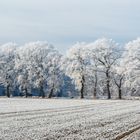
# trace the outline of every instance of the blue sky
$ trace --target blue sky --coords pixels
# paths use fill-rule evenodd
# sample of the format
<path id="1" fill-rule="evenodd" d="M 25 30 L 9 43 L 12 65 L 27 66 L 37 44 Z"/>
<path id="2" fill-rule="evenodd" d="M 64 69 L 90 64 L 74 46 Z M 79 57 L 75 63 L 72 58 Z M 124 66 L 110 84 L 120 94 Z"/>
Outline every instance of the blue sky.
<path id="1" fill-rule="evenodd" d="M 112 38 L 119 43 L 124 43 L 130 40 L 132 40 L 140 36 L 140 0 L 78 0 L 0 0 L 0 43 L 15 42 L 19 44 L 23 44 L 32 41 L 36 41 L 40 40 L 43 41 L 47 41 L 57 47 L 61 52 L 65 52 L 70 46 L 79 41 L 88 42 L 94 41 L 96 39 L 101 37 L 105 37 Z"/>

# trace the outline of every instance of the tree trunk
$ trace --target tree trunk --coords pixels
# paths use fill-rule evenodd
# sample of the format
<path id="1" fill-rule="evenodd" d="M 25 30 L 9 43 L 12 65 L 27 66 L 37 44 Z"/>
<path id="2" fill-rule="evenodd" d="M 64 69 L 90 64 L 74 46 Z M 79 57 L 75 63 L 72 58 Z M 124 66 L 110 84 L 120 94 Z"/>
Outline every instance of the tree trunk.
<path id="1" fill-rule="evenodd" d="M 119 89 L 119 99 L 122 99 L 122 90 L 121 89 L 122 85 L 123 75 L 120 79 L 120 82 L 118 87 Z"/>
<path id="2" fill-rule="evenodd" d="M 42 96 L 43 99 L 45 96 L 44 89 L 43 91 L 43 86 L 41 86 L 40 89 L 40 98 Z"/>
<path id="3" fill-rule="evenodd" d="M 111 99 L 110 86 L 110 82 L 111 81 L 107 80 L 107 87 L 108 99 Z"/>
<path id="4" fill-rule="evenodd" d="M 97 91 L 97 79 L 98 81 L 97 77 L 97 73 L 95 73 L 95 80 L 94 89 L 93 98 L 96 99 Z"/>
<path id="5" fill-rule="evenodd" d="M 82 76 L 81 85 L 82 86 L 81 89 L 80 94 L 81 92 L 81 99 L 84 98 L 84 86 L 85 78 L 86 77 Z"/>
<path id="6" fill-rule="evenodd" d="M 25 96 L 27 99 L 28 95 L 27 88 L 25 88 Z"/>
<path id="7" fill-rule="evenodd" d="M 48 96 L 48 98 L 51 98 L 53 94 L 53 88 L 52 88 Z"/>
<path id="8" fill-rule="evenodd" d="M 54 87 L 54 83 L 52 87 L 52 88 L 48 96 L 48 98 L 51 98 L 53 95 Z"/>
<path id="9" fill-rule="evenodd" d="M 106 83 L 107 89 L 108 99 L 111 99 L 110 86 L 110 79 L 108 69 L 106 72 L 106 76 L 107 80 Z"/>
<path id="10" fill-rule="evenodd" d="M 122 99 L 122 89 L 121 91 L 123 77 L 122 76 L 119 80 L 119 82 L 118 84 L 116 80 L 115 79 L 115 83 L 118 89 L 118 98 L 121 99 Z"/>
<path id="11" fill-rule="evenodd" d="M 119 99 L 122 99 L 122 92 L 120 87 L 119 90 Z"/>
<path id="12" fill-rule="evenodd" d="M 97 92 L 96 87 L 94 87 L 94 91 L 93 98 L 96 99 L 96 96 Z"/>
<path id="13" fill-rule="evenodd" d="M 9 99 L 10 97 L 10 86 L 9 84 L 6 88 L 6 94 Z"/>

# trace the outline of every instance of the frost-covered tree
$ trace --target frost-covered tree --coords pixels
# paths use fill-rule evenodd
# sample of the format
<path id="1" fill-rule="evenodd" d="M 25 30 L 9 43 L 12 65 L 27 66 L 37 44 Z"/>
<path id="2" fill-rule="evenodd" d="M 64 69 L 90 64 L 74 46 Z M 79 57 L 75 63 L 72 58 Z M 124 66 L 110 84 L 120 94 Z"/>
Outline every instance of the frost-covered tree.
<path id="1" fill-rule="evenodd" d="M 39 96 L 44 97 L 46 96 L 46 92 L 50 92 L 48 97 L 51 98 L 52 94 L 58 90 L 59 90 L 59 86 L 61 83 L 59 79 L 60 79 L 59 68 L 59 64 L 61 57 L 57 50 L 55 50 L 53 46 L 48 44 L 45 42 L 34 42 L 26 44 L 24 46 L 19 48 L 17 52 L 16 61 L 16 69 L 21 73 L 26 73 L 26 80 L 23 82 L 26 86 L 25 82 L 33 86 L 33 87 L 37 87 L 39 90 Z"/>
<path id="2" fill-rule="evenodd" d="M 79 89 L 80 93 L 80 97 L 83 98 L 84 98 L 84 94 L 86 79 L 86 72 L 87 62 L 85 50 L 85 43 L 77 43 L 77 44 L 73 46 L 73 47 L 68 50 L 66 57 L 66 65 L 64 65 L 66 72 L 67 75 L 71 77 L 74 81 L 76 85 L 77 89 Z"/>
<path id="3" fill-rule="evenodd" d="M 24 72 L 25 71 L 18 73 L 17 80 L 16 79 L 16 84 L 19 88 L 20 96 L 22 96 L 29 97 L 27 96 L 31 95 L 31 83 L 28 78 L 28 71 Z"/>
<path id="4" fill-rule="evenodd" d="M 61 69 L 61 58 L 62 56 L 56 51 L 55 53 L 51 54 L 52 56 L 50 58 L 50 62 L 48 72 L 49 75 L 48 76 L 47 82 L 48 80 L 49 91 L 48 98 L 51 98 L 54 94 L 55 93 L 59 91 L 61 86 L 63 83 L 63 73 Z"/>
<path id="5" fill-rule="evenodd" d="M 128 42 L 125 47 L 125 51 L 123 55 L 123 63 L 126 70 L 125 71 L 125 86 L 128 90 L 127 92 L 131 91 L 130 92 L 130 94 L 135 95 L 140 95 L 140 67 L 140 38 L 137 39 L 132 41 Z"/>
<path id="6" fill-rule="evenodd" d="M 118 49 L 118 45 L 111 39 L 102 38 L 97 40 L 92 44 L 92 48 L 91 48 L 93 53 L 92 54 L 93 59 L 96 63 L 98 69 L 97 69 L 98 71 L 103 73 L 105 74 L 106 90 L 108 95 L 108 99 L 112 98 L 111 97 L 111 92 L 110 90 L 112 77 L 111 76 L 113 66 L 116 62 L 117 60 L 120 56 L 119 51 L 116 49 Z"/>
<path id="7" fill-rule="evenodd" d="M 125 78 L 125 68 L 122 64 L 120 59 L 120 61 L 119 64 L 114 66 L 113 72 L 114 82 L 117 88 L 118 92 L 118 98 L 121 99 L 122 99 L 122 90 Z"/>
<path id="8" fill-rule="evenodd" d="M 1 46 L 0 47 L 0 82 L 5 88 L 6 93 L 7 97 L 10 97 L 12 93 L 13 89 L 14 91 L 16 72 L 14 71 L 15 61 L 15 54 L 17 47 L 17 45 L 13 43 L 8 43 L 6 44 L 5 44 Z"/>
<path id="9" fill-rule="evenodd" d="M 88 76 L 89 78 L 88 79 L 92 82 L 89 82 L 89 86 L 91 87 L 88 87 L 92 89 L 93 87 L 93 92 L 92 90 L 93 94 L 93 98 L 96 99 L 98 90 L 98 84 L 99 78 L 98 80 L 99 75 L 98 66 L 98 62 L 96 58 L 95 60 L 95 52 L 96 54 L 95 49 L 94 43 L 90 43 L 86 45 L 86 55 L 87 55 L 90 62 L 90 64 L 88 68 Z"/>

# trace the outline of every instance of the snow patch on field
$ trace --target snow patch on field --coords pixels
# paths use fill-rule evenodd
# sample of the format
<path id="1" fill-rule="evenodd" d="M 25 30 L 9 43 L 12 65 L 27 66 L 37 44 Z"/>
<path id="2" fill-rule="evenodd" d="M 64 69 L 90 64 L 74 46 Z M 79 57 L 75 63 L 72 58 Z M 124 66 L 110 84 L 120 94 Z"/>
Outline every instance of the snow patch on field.
<path id="1" fill-rule="evenodd" d="M 97 101 L 89 100 L 84 100 L 76 99 L 78 100 L 61 99 L 34 99 L 18 98 L 0 98 L 0 113 L 12 112 L 29 111 L 34 110 L 51 109 L 57 109 L 73 107 L 78 106 L 94 104 L 100 103 L 104 103 L 107 101 L 101 100 L 95 100 Z M 108 102 L 113 102 L 111 101 L 110 101 Z"/>

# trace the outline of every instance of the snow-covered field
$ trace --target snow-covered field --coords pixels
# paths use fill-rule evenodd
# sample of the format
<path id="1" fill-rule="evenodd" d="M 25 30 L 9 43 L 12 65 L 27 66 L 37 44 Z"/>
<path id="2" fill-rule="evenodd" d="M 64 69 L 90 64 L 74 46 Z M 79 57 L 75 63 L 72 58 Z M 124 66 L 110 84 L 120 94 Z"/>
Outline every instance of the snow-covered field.
<path id="1" fill-rule="evenodd" d="M 9 99 L 5 98 L 0 98 L 0 140 L 65 140 L 69 140 L 73 139 L 78 140 L 87 140 L 85 139 L 94 140 L 112 140 L 127 139 L 131 140 L 132 139 L 139 140 L 140 138 L 139 131 L 140 133 L 140 101 L 136 100 L 121 100 L 123 101 L 115 100 L 93 100 L 57 99 L 23 99 L 13 98 Z"/>

